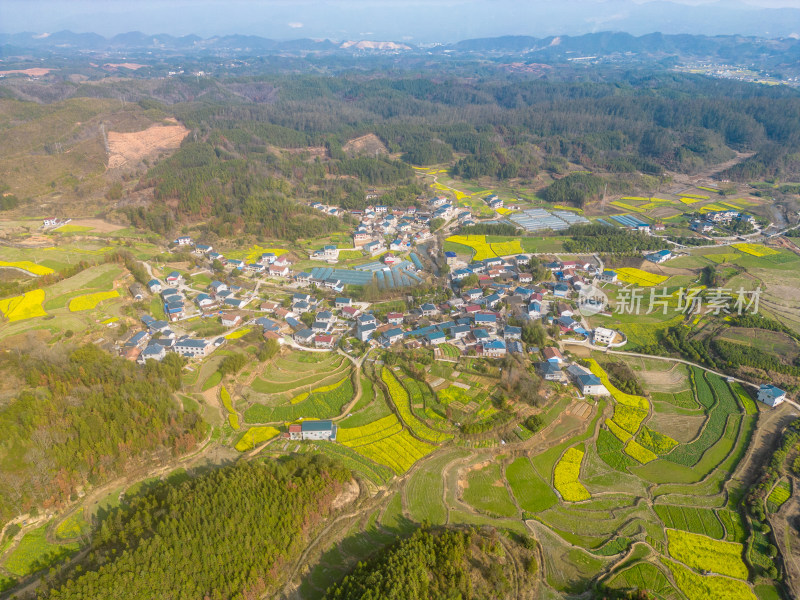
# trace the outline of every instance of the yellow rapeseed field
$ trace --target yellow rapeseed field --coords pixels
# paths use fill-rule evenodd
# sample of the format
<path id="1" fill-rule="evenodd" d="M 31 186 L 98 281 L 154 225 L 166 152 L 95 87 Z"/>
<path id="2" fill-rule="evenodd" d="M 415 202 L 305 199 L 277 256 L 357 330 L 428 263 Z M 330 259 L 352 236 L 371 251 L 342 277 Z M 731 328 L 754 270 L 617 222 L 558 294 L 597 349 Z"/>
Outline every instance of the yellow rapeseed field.
<path id="1" fill-rule="evenodd" d="M 6 267 L 17 268 L 28 272 L 36 276 L 41 276 L 50 274 L 54 272 L 54 270 L 48 267 L 29 261 L 17 261 L 13 262 L 5 261 L 0 261 L 0 267 Z"/>
<path id="2" fill-rule="evenodd" d="M 42 306 L 45 297 L 45 292 L 41 288 L 27 293 L 0 301 L 0 313 L 11 322 L 42 316 L 48 316 Z"/>
<path id="3" fill-rule="evenodd" d="M 111 290 L 111 291 L 99 292 L 78 296 L 70 300 L 69 305 L 69 309 L 71 312 L 75 312 L 93 309 L 101 302 L 109 299 L 119 297 L 119 293 L 115 290 Z"/>

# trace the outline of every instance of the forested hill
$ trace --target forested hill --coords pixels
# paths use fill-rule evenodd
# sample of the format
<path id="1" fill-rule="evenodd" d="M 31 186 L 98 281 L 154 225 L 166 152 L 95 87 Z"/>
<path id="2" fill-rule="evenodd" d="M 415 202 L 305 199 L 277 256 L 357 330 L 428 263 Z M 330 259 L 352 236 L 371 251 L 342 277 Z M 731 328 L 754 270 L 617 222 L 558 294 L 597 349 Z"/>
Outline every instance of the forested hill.
<path id="1" fill-rule="evenodd" d="M 495 530 L 483 534 L 473 530 L 444 530 L 432 531 L 422 527 L 407 539 L 398 542 L 369 561 L 360 564 L 339 583 L 331 587 L 326 593 L 325 600 L 353 600 L 394 598 L 406 600 L 435 600 L 507 598 L 512 596 L 516 584 L 521 588 L 532 582 L 537 566 L 532 554 L 520 546 L 514 545 L 514 550 L 520 552 L 525 572 L 515 573 L 514 558 L 508 555 Z"/>
<path id="2" fill-rule="evenodd" d="M 120 474 L 135 461 L 155 451 L 183 453 L 192 448 L 205 435 L 207 426 L 196 414 L 181 411 L 172 395 L 180 384 L 181 358 L 172 353 L 161 363 L 148 364 L 144 369 L 122 358 L 113 358 L 95 346 L 88 345 L 68 353 L 57 350 L 37 350 L 37 356 L 26 353 L 3 353 L 0 363 L 5 389 L 22 390 L 4 401 L 0 413 L 0 523 L 43 503 L 52 504 L 67 500 L 79 485 L 97 484 Z"/>
<path id="3" fill-rule="evenodd" d="M 349 472 L 323 456 L 308 454 L 281 461 L 242 461 L 186 481 L 176 487 L 164 484 L 108 517 L 94 538 L 86 562 L 57 578 L 58 586 L 42 592 L 39 597 L 54 600 L 85 600 L 90 599 L 143 600 L 166 598 L 177 600 L 258 598 L 265 594 L 270 598 L 287 573 L 286 566 L 298 557 L 308 540 L 308 535 L 332 513 L 331 503 L 350 476 Z"/>
<path id="4" fill-rule="evenodd" d="M 292 239 L 325 234 L 341 226 L 341 222 L 295 206 L 293 199 L 316 200 L 350 209 L 365 207 L 366 190 L 377 185 L 389 191 L 381 199 L 387 205 L 408 204 L 422 191 L 415 184 L 410 165 L 451 164 L 452 174 L 468 179 L 482 178 L 533 180 L 543 170 L 559 179 L 575 163 L 590 173 L 612 174 L 611 189 L 621 193 L 642 185 L 641 176 L 659 176 L 666 169 L 690 174 L 731 159 L 737 151 L 755 152 L 754 157 L 724 175 L 737 181 L 768 176 L 789 179 L 800 175 L 800 165 L 795 158 L 800 147 L 800 94 L 795 91 L 677 74 L 635 71 L 597 73 L 595 82 L 508 80 L 497 78 L 465 80 L 379 76 L 368 81 L 359 77 L 287 76 L 203 82 L 204 88 L 234 86 L 240 95 L 235 102 L 176 104 L 169 109 L 194 131 L 177 154 L 151 169 L 139 182 L 139 189 L 153 188 L 156 204 L 129 211 L 134 224 L 164 232 L 180 221 L 205 221 L 209 229 L 225 237 L 243 232 Z M 587 176 L 544 194 L 556 201 L 580 204 L 596 197 L 607 181 Z M 368 133 L 375 133 L 388 151 L 362 155 L 345 151 L 347 141 Z M 245 102 L 249 88 L 260 90 L 266 85 L 271 90 L 269 102 Z"/>

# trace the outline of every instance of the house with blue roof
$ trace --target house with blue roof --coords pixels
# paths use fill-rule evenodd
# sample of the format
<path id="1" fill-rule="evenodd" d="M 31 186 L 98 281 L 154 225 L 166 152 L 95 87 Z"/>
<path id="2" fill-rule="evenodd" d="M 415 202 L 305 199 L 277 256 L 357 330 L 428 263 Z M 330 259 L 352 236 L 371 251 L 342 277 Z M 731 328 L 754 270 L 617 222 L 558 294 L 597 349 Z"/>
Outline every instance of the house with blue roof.
<path id="1" fill-rule="evenodd" d="M 352 299 L 344 297 L 337 297 L 334 302 L 335 308 L 340 310 L 344 308 L 352 305 Z"/>
<path id="2" fill-rule="evenodd" d="M 568 291 L 569 293 L 569 288 L 566 284 L 562 283 L 557 283 L 553 288 L 553 294 L 557 297 L 567 297 Z"/>
<path id="3" fill-rule="evenodd" d="M 475 340 L 479 342 L 490 339 L 488 332 L 484 329 L 478 328 L 472 331 L 473 336 Z"/>
<path id="4" fill-rule="evenodd" d="M 298 331 L 294 333 L 293 337 L 296 342 L 302 344 L 312 344 L 315 333 L 310 329 L 306 328 Z"/>
<path id="5" fill-rule="evenodd" d="M 585 369 L 577 365 L 570 365 L 566 370 L 569 375 L 575 382 L 582 395 L 605 396 L 610 394 L 597 376 L 589 372 Z"/>
<path id="6" fill-rule="evenodd" d="M 659 264 L 664 262 L 672 258 L 672 253 L 668 250 L 665 249 L 657 252 L 645 255 L 645 259 L 654 263 Z"/>
<path id="7" fill-rule="evenodd" d="M 438 331 L 433 332 L 429 333 L 425 336 L 427 341 L 429 345 L 436 345 L 446 342 L 446 337 L 444 332 Z"/>
<path id="8" fill-rule="evenodd" d="M 451 274 L 451 279 L 458 281 L 467 277 L 473 273 L 470 269 L 463 268 L 455 270 Z"/>
<path id="9" fill-rule="evenodd" d="M 194 300 L 196 305 L 201 308 L 207 307 L 213 305 L 215 302 L 213 298 L 209 295 L 205 293 L 200 293 Z"/>
<path id="10" fill-rule="evenodd" d="M 780 404 L 786 400 L 786 392 L 783 390 L 771 384 L 765 384 L 760 386 L 757 396 L 758 400 L 772 407 L 774 407 Z"/>
<path id="11" fill-rule="evenodd" d="M 489 307 L 493 307 L 501 301 L 501 297 L 497 292 L 491 294 L 485 298 L 485 305 Z"/>
<path id="12" fill-rule="evenodd" d="M 464 292 L 464 294 L 470 301 L 474 301 L 483 297 L 483 291 L 479 288 L 474 288 Z"/>
<path id="13" fill-rule="evenodd" d="M 149 337 L 149 333 L 145 331 L 142 331 L 135 334 L 124 343 L 125 347 L 130 348 L 140 347 L 144 345 L 147 341 Z"/>
<path id="14" fill-rule="evenodd" d="M 368 323 L 363 325 L 358 325 L 356 328 L 356 336 L 361 342 L 365 342 L 371 338 L 377 328 L 376 323 Z"/>
<path id="15" fill-rule="evenodd" d="M 151 293 L 157 293 L 161 292 L 162 288 L 161 282 L 157 279 L 152 279 L 146 284 Z"/>
<path id="16" fill-rule="evenodd" d="M 331 420 L 304 420 L 300 425 L 302 440 L 336 440 L 337 426 Z"/>
<path id="17" fill-rule="evenodd" d="M 524 351 L 523 346 L 521 342 L 517 340 L 507 340 L 506 344 L 508 352 L 516 354 L 522 354 Z"/>
<path id="18" fill-rule="evenodd" d="M 143 350 L 137 360 L 138 363 L 144 365 L 148 359 L 160 362 L 166 355 L 166 348 L 162 345 L 154 343 L 151 343 Z"/>
<path id="19" fill-rule="evenodd" d="M 496 326 L 497 322 L 497 318 L 495 314 L 481 313 L 476 313 L 474 317 L 475 324 L 484 326 L 488 325 L 492 326 Z"/>
<path id="20" fill-rule="evenodd" d="M 434 316 L 439 313 L 438 309 L 435 304 L 429 303 L 423 303 L 420 308 L 423 316 L 428 317 Z"/>
<path id="21" fill-rule="evenodd" d="M 522 328 L 520 327 L 506 325 L 503 330 L 503 336 L 505 340 L 517 340 L 521 339 Z"/>
<path id="22" fill-rule="evenodd" d="M 274 321 L 268 318 L 264 317 L 260 317 L 255 320 L 256 324 L 262 327 L 263 331 L 270 331 L 277 332 L 280 330 L 280 326 Z"/>
<path id="23" fill-rule="evenodd" d="M 402 340 L 404 336 L 404 332 L 399 328 L 394 328 L 384 331 L 381 337 L 385 345 L 389 346 L 397 342 Z"/>
<path id="24" fill-rule="evenodd" d="M 618 281 L 618 276 L 616 272 L 612 270 L 604 270 L 600 276 L 600 279 L 605 282 L 614 283 Z"/>
<path id="25" fill-rule="evenodd" d="M 455 340 L 459 340 L 464 338 L 469 334 L 471 329 L 469 325 L 458 325 L 451 328 L 450 333 Z"/>
<path id="26" fill-rule="evenodd" d="M 497 358 L 505 356 L 507 351 L 506 344 L 501 340 L 492 340 L 488 342 L 483 344 L 483 352 L 484 356 L 493 357 Z"/>

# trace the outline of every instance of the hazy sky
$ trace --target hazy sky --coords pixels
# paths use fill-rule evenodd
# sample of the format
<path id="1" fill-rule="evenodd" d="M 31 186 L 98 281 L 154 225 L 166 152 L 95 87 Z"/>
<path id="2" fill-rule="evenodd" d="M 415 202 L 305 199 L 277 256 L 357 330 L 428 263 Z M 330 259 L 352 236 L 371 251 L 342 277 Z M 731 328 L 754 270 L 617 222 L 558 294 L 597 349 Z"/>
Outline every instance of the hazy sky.
<path id="1" fill-rule="evenodd" d="M 800 0 L 672 0 L 400 0 L 0 0 L 0 31 L 10 33 L 25 31 L 50 32 L 68 29 L 77 32 L 95 32 L 107 36 L 130 31 L 183 35 L 193 33 L 204 37 L 236 33 L 283 39 L 306 37 L 340 39 L 375 39 L 446 42 L 469 38 L 503 35 L 535 35 L 577 34 L 606 30 L 627 31 L 638 35 L 655 31 L 717 34 L 726 33 L 779 36 L 800 33 L 800 17 L 775 9 L 800 8 Z"/>

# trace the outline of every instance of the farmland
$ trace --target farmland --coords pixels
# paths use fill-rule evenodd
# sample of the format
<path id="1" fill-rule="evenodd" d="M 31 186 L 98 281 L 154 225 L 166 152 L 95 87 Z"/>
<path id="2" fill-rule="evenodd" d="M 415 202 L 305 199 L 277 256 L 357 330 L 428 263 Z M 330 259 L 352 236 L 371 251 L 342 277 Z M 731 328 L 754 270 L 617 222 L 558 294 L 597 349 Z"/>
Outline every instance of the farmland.
<path id="1" fill-rule="evenodd" d="M 627 267 L 623 267 L 616 270 L 619 279 L 625 283 L 629 283 L 643 287 L 651 287 L 659 285 L 665 282 L 669 276 L 654 274 L 637 268 Z"/>

